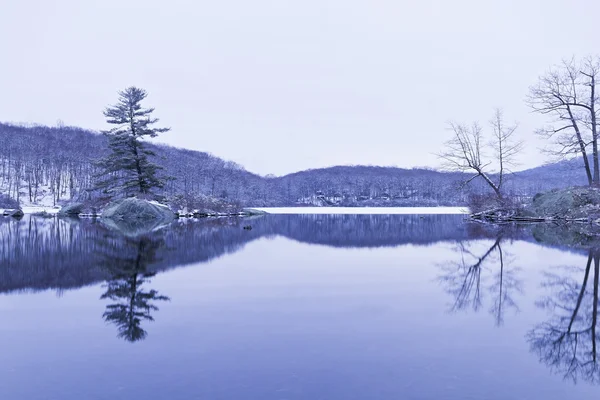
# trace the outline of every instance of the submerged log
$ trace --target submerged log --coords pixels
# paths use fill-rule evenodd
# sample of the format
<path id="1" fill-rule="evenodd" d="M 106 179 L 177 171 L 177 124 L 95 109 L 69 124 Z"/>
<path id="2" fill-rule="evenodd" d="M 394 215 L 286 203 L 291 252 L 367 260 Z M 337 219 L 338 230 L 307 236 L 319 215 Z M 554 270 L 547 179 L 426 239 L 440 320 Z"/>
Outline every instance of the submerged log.
<path id="1" fill-rule="evenodd" d="M 555 215 L 551 216 L 529 216 L 520 214 L 517 210 L 494 209 L 471 214 L 470 217 L 473 220 L 492 223 L 508 223 L 513 222 L 530 223 L 553 222 L 559 222 L 557 221 L 579 223 L 600 224 L 600 220 L 593 220 L 590 218 L 571 218 L 564 216 Z"/>

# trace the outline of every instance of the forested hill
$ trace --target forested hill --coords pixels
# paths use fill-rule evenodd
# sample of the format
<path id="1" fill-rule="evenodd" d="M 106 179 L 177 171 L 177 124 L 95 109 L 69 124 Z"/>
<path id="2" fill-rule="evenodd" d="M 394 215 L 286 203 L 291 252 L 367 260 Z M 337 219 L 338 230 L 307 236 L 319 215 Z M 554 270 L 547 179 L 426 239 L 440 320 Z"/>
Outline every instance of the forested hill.
<path id="1" fill-rule="evenodd" d="M 93 187 L 98 172 L 93 163 L 108 154 L 107 138 L 101 134 L 73 127 L 17 126 L 0 123 L 0 192 L 22 202 L 37 203 L 47 203 L 49 195 L 52 204 L 72 199 L 85 199 L 89 194 L 86 189 Z M 265 182 L 263 178 L 244 170 L 241 166 L 206 153 L 160 145 L 149 144 L 149 148 L 156 153 L 155 162 L 164 168 L 163 175 L 175 178 L 169 180 L 164 190 L 165 195 L 173 198 L 177 195 L 191 197 L 196 194 L 233 199 L 250 199 L 255 195 L 257 187 Z"/>
<path id="2" fill-rule="evenodd" d="M 470 193 L 481 194 L 487 193 L 488 189 L 483 182 L 473 181 L 466 189 L 460 184 L 471 175 L 443 172 L 427 169 L 404 169 L 392 167 L 358 166 L 341 166 L 303 171 L 280 177 L 263 177 L 247 171 L 241 166 L 206 153 L 162 145 L 148 144 L 157 156 L 155 162 L 164 168 L 163 175 L 171 177 L 162 193 L 168 199 L 183 206 L 194 207 L 206 206 L 207 199 L 220 199 L 222 203 L 237 203 L 247 206 L 278 206 L 302 204 L 323 205 L 463 205 Z M 0 194 L 27 204 L 59 204 L 73 199 L 84 200 L 90 196 L 89 188 L 93 187 L 98 172 L 92 163 L 107 154 L 107 142 L 104 136 L 87 130 L 71 127 L 19 126 L 0 123 Z M 551 188 L 585 184 L 585 176 L 576 160 L 532 169 L 515 174 L 505 186 L 509 194 L 528 197 Z"/>

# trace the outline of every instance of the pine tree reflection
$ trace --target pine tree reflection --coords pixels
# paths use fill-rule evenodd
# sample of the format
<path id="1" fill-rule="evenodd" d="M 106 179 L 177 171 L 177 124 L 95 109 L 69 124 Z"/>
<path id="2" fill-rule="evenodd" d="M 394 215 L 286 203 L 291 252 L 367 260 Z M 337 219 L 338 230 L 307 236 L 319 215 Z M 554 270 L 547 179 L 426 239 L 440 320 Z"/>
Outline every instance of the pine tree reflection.
<path id="1" fill-rule="evenodd" d="M 538 325 L 528 332 L 526 337 L 532 351 L 538 354 L 540 361 L 547 365 L 552 370 L 575 382 L 580 379 L 593 383 L 600 383 L 600 369 L 597 357 L 597 336 L 596 331 L 598 308 L 598 298 L 600 259 L 600 250 L 593 249 L 589 251 L 585 268 L 562 267 L 556 272 L 545 274 L 545 280 L 542 286 L 552 292 L 537 303 L 539 307 L 548 311 L 551 315 L 549 320 Z M 579 276 L 579 280 L 572 278 L 575 271 Z"/>
<path id="2" fill-rule="evenodd" d="M 107 290 L 100 299 L 108 299 L 116 302 L 107 306 L 103 316 L 105 321 L 115 324 L 118 329 L 118 337 L 130 342 L 135 342 L 146 338 L 147 332 L 141 327 L 142 321 L 154 321 L 151 312 L 159 309 L 153 302 L 170 300 L 167 296 L 161 295 L 154 289 L 145 289 L 144 284 L 149 284 L 149 279 L 156 273 L 148 271 L 148 266 L 159 261 L 156 256 L 157 250 L 164 246 L 163 240 L 145 236 L 140 238 L 133 238 L 123 237 L 117 243 L 113 242 L 112 251 L 105 255 L 105 264 L 112 276 L 104 286 Z"/>

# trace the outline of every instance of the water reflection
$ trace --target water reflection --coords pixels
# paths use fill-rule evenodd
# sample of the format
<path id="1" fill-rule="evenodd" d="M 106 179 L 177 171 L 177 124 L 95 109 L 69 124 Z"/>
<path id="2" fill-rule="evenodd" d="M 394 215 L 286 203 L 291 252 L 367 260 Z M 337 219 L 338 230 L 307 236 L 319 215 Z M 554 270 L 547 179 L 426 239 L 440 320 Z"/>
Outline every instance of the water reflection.
<path id="1" fill-rule="evenodd" d="M 533 242 L 541 237 L 558 238 L 561 232 L 544 232 L 533 235 L 525 229 L 494 229 L 464 223 L 461 216 L 308 215 L 304 216 L 270 216 L 249 221 L 237 219 L 181 220 L 167 228 L 138 236 L 121 234 L 94 221 L 57 220 L 26 217 L 22 221 L 0 219 L 0 293 L 26 291 L 74 289 L 93 284 L 102 284 L 104 292 L 100 299 L 107 304 L 102 319 L 117 327 L 117 336 L 129 342 L 141 341 L 148 336 L 148 323 L 154 320 L 160 304 L 171 299 L 166 294 L 150 286 L 152 277 L 157 273 L 186 265 L 203 263 L 239 250 L 254 240 L 282 236 L 298 242 L 342 248 L 373 248 L 415 245 L 419 252 L 427 252 L 436 243 L 451 244 L 453 255 L 435 270 L 442 291 L 450 298 L 449 312 L 486 312 L 494 318 L 489 323 L 499 327 L 517 313 L 525 302 L 523 265 L 512 245 L 515 240 Z M 526 339 L 531 349 L 544 365 L 570 379 L 600 383 L 600 375 L 597 359 L 596 331 L 600 250 L 592 249 L 587 252 L 587 263 L 578 267 L 565 267 L 545 272 L 541 283 L 546 294 L 536 302 L 538 309 L 548 314 L 548 320 L 528 328 Z M 241 229 L 250 222 L 253 230 Z M 168 293 L 176 299 L 177 293 Z"/>
<path id="2" fill-rule="evenodd" d="M 148 262 L 147 269 L 156 272 L 193 263 L 206 262 L 226 254 L 239 251 L 248 243 L 258 239 L 282 236 L 299 242 L 339 247 L 392 247 L 404 244 L 431 244 L 442 241 L 466 240 L 480 235 L 469 231 L 462 222 L 463 216 L 435 215 L 431 216 L 399 215 L 392 216 L 378 215 L 307 215 L 303 216 L 273 216 L 251 220 L 252 230 L 242 230 L 243 226 L 249 224 L 240 219 L 179 220 L 165 229 L 148 233 L 145 237 L 163 240 L 165 244 L 156 248 L 157 258 Z M 107 258 L 118 255 L 118 251 L 107 252 L 107 248 L 118 249 L 123 246 L 127 247 L 127 236 L 117 233 L 96 221 L 84 219 L 80 221 L 26 217 L 21 221 L 0 217 L 0 293 L 25 290 L 68 289 L 75 288 L 109 279 L 111 273 L 106 269 L 97 266 L 107 264 Z"/>
<path id="3" fill-rule="evenodd" d="M 458 261 L 447 262 L 441 266 L 442 272 L 438 278 L 445 290 L 453 299 L 450 309 L 451 312 L 470 310 L 479 311 L 483 305 L 486 294 L 492 299 L 488 310 L 494 317 L 495 323 L 498 327 L 504 323 L 504 318 L 506 310 L 519 311 L 515 297 L 523 294 L 523 284 L 519 276 L 520 268 L 513 266 L 514 257 L 503 250 L 502 244 L 505 239 L 505 233 L 499 232 L 491 244 L 482 245 L 481 241 L 459 241 L 455 248 L 455 252 L 459 254 Z"/>
<path id="4" fill-rule="evenodd" d="M 551 272 L 546 272 L 542 285 L 550 293 L 537 302 L 537 306 L 546 311 L 551 316 L 548 320 L 535 326 L 526 336 L 532 351 L 538 355 L 541 362 L 547 365 L 552 370 L 575 382 L 579 379 L 594 383 L 600 383 L 600 370 L 597 357 L 597 334 L 598 292 L 600 260 L 600 249 L 589 249 L 586 267 L 563 267 Z"/>
<path id="5" fill-rule="evenodd" d="M 535 305 L 549 316 L 547 320 L 532 327 L 525 335 L 532 352 L 538 355 L 539 360 L 553 371 L 574 382 L 581 380 L 595 384 L 600 384 L 600 366 L 598 362 L 597 341 L 598 287 L 600 275 L 600 248 L 586 249 L 587 260 L 584 266 L 564 266 L 544 272 L 540 285 L 546 294 L 535 301 Z M 479 312 L 487 301 L 491 302 L 488 309 L 494 317 L 496 327 L 503 325 L 506 312 L 510 310 L 514 313 L 519 311 L 518 299 L 524 296 L 523 281 L 520 277 L 522 269 L 514 266 L 516 258 L 503 248 L 503 244 L 514 237 L 514 232 L 499 232 L 492 238 L 459 241 L 454 248 L 458 261 L 449 262 L 440 266 L 442 272 L 438 278 L 445 292 L 451 296 L 450 312 L 465 311 Z M 553 231 L 552 244 L 556 245 L 560 232 Z M 565 232 L 565 236 L 570 236 L 571 232 Z"/>
<path id="6" fill-rule="evenodd" d="M 101 299 L 115 302 L 107 305 L 103 317 L 105 321 L 115 324 L 118 329 L 118 336 L 130 342 L 134 342 L 145 339 L 148 332 L 141 327 L 142 321 L 154 321 L 151 311 L 159 311 L 154 302 L 171 300 L 167 296 L 161 295 L 155 289 L 146 289 L 144 284 L 148 285 L 152 276 L 157 273 L 148 271 L 148 265 L 157 262 L 157 250 L 164 246 L 164 240 L 144 236 L 140 238 L 123 237 L 118 246 L 107 246 L 106 252 L 102 255 L 104 259 L 104 265 L 110 273 L 110 277 L 104 285 L 106 290 Z"/>

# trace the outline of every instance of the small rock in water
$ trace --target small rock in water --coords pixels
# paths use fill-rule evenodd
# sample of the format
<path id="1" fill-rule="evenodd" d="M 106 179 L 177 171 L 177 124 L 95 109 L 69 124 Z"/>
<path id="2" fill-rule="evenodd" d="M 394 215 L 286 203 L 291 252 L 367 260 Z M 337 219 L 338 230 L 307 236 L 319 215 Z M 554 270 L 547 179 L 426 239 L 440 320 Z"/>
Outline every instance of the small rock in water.
<path id="1" fill-rule="evenodd" d="M 247 225 L 242 228 L 245 230 L 250 230 L 253 228 L 249 225 Z"/>
<path id="2" fill-rule="evenodd" d="M 9 216 L 15 218 L 22 218 L 24 215 L 23 211 L 20 209 L 7 209 L 9 210 L 4 210 L 3 215 L 5 216 Z"/>

